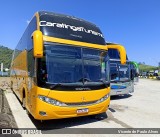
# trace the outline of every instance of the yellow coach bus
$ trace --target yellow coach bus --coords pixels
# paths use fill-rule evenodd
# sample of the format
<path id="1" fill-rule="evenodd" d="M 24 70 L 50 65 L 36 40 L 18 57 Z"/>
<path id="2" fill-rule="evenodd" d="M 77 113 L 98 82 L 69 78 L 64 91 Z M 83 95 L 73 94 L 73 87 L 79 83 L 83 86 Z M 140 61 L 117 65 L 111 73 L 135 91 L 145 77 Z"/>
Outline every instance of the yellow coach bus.
<path id="1" fill-rule="evenodd" d="M 11 66 L 11 87 L 22 103 L 23 107 L 36 119 L 41 120 L 57 119 L 90 115 L 106 112 L 110 103 L 110 99 L 109 92 L 110 94 L 109 65 L 109 59 L 107 55 L 107 47 L 102 33 L 99 28 L 95 25 L 82 19 L 71 16 L 53 13 L 44 11 L 40 11 L 35 14 L 29 24 L 14 51 Z M 125 50 L 120 50 L 122 63 L 126 63 L 126 55 Z"/>

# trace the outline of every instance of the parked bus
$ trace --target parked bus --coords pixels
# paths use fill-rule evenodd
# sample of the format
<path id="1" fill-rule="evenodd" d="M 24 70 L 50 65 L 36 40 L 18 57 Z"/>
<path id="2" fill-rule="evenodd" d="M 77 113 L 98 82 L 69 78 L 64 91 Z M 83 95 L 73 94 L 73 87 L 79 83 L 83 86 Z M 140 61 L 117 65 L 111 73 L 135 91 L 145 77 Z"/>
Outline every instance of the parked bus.
<path id="1" fill-rule="evenodd" d="M 137 62 L 133 61 L 131 61 L 131 67 L 134 72 L 134 82 L 138 82 L 139 80 L 139 66 Z"/>
<path id="2" fill-rule="evenodd" d="M 109 71 L 107 47 L 102 33 L 97 26 L 87 21 L 71 16 L 53 13 L 44 11 L 40 11 L 35 14 L 24 33 L 14 51 L 11 66 L 11 87 L 18 97 L 24 107 L 35 119 L 42 120 L 56 119 L 74 117 L 98 114 L 101 113 L 106 112 L 110 103 L 110 95 L 109 97 L 110 90 Z M 121 63 L 126 63 L 126 54 L 124 49 L 120 51 L 121 55 Z"/>
<path id="3" fill-rule="evenodd" d="M 130 62 L 126 56 L 126 60 L 127 58 L 126 64 L 121 64 L 120 61 L 120 56 L 119 52 L 116 48 L 118 47 L 121 47 L 121 45 L 113 43 L 107 43 L 108 47 L 109 47 L 108 52 L 108 54 L 110 58 L 110 75 L 111 85 L 111 89 L 110 96 L 118 95 L 122 95 L 127 94 L 134 92 L 133 74 L 132 70 L 131 72 Z M 115 48 L 113 47 L 117 47 Z"/>

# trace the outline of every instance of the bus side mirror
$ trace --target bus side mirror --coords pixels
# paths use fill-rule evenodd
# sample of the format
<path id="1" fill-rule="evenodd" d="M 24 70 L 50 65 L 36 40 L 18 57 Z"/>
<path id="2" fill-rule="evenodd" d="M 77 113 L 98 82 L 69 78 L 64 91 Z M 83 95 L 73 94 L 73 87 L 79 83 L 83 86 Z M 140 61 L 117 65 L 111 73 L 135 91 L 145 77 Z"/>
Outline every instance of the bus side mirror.
<path id="1" fill-rule="evenodd" d="M 42 58 L 43 56 L 43 35 L 41 31 L 37 30 L 35 31 L 34 31 L 32 36 L 33 38 L 33 54 L 35 58 Z"/>
<path id="2" fill-rule="evenodd" d="M 108 49 L 117 49 L 119 51 L 120 55 L 121 64 L 126 64 L 126 51 L 124 47 L 120 45 L 116 44 L 117 45 L 114 44 L 112 45 L 107 45 Z"/>

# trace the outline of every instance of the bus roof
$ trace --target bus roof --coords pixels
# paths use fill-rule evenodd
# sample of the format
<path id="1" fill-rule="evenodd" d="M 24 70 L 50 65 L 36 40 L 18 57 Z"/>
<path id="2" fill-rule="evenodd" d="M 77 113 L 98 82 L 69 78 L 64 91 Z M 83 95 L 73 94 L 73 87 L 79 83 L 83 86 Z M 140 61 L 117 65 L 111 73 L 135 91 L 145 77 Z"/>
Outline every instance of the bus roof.
<path id="1" fill-rule="evenodd" d="M 74 16 L 63 14 L 53 12 L 43 11 L 38 11 L 39 16 L 44 15 L 50 15 L 56 17 L 54 16 L 59 16 L 60 17 L 73 19 L 85 22 L 90 24 L 91 25 L 92 25 L 96 27 L 98 27 L 96 25 L 90 22 L 80 18 L 78 18 Z"/>

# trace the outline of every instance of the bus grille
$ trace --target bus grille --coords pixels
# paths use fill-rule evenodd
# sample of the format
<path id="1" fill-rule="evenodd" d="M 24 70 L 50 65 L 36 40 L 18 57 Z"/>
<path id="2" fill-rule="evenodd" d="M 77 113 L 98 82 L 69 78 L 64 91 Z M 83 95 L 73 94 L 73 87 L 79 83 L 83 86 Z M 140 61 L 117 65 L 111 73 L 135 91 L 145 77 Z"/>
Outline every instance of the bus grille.
<path id="1" fill-rule="evenodd" d="M 77 106 L 86 106 L 96 104 L 97 101 L 90 101 L 92 102 L 87 102 L 75 103 L 64 103 L 68 106 L 72 106 L 70 107 Z"/>

